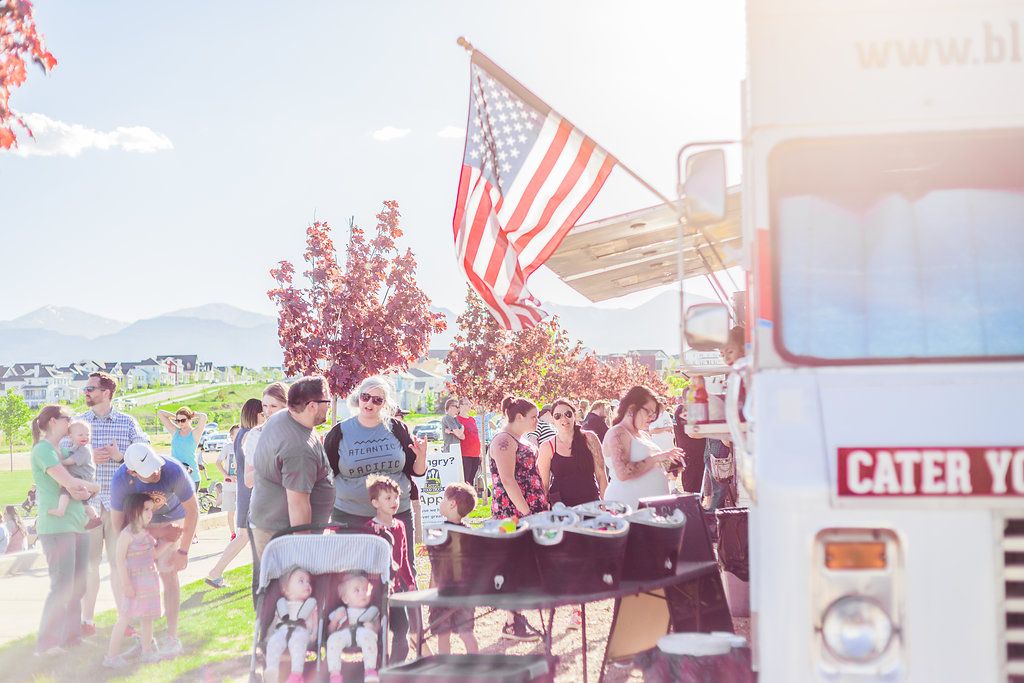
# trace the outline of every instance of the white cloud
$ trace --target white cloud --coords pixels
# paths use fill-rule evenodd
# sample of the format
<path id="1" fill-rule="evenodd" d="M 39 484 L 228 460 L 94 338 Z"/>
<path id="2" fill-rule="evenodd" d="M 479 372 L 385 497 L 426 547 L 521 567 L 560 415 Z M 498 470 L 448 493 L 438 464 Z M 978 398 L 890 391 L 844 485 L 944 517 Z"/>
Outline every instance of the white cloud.
<path id="1" fill-rule="evenodd" d="M 18 147 L 9 151 L 21 157 L 35 156 L 63 156 L 76 157 L 88 149 L 107 150 L 117 148 L 130 152 L 149 153 L 173 149 L 173 144 L 168 137 L 145 126 L 120 126 L 109 132 L 99 131 L 80 124 L 71 124 L 52 119 L 43 114 L 31 113 L 23 117 L 34 135 L 34 139 L 26 134 L 19 134 Z"/>
<path id="2" fill-rule="evenodd" d="M 398 128 L 390 126 L 386 126 L 374 131 L 371 136 L 375 140 L 383 142 L 387 142 L 404 137 L 411 133 L 411 129 Z"/>
<path id="3" fill-rule="evenodd" d="M 441 138 L 464 138 L 465 134 L 465 129 L 462 127 L 448 125 L 438 131 L 436 135 Z"/>

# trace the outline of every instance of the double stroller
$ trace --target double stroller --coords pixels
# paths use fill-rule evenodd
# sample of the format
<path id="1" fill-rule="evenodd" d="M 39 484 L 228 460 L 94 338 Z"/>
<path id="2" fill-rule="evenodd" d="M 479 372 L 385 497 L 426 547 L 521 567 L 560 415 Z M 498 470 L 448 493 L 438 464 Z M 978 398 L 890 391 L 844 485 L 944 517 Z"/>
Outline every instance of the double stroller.
<path id="1" fill-rule="evenodd" d="M 260 563 L 250 680 L 271 683 L 290 681 L 330 681 L 332 673 L 341 673 L 345 683 L 357 683 L 386 663 L 387 650 L 389 588 L 391 581 L 391 544 L 387 538 L 337 525 L 322 527 L 295 527 L 279 533 L 266 546 Z M 341 670 L 336 672 L 340 653 Z"/>

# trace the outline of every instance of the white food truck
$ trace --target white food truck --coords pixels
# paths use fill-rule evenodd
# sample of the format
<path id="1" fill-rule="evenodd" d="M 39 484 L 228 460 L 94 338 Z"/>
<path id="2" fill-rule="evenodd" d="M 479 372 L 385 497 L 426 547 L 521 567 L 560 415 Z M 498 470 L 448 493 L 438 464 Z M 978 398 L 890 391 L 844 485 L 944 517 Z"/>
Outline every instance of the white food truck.
<path id="1" fill-rule="evenodd" d="M 1024 682 L 1024 6 L 1021 2 L 772 0 L 747 3 L 747 76 L 743 86 L 742 185 L 726 192 L 722 150 L 712 148 L 687 157 L 682 205 L 689 222 L 677 241 L 673 212 L 663 206 L 578 227 L 548 263 L 569 284 L 595 300 L 648 288 L 678 277 L 677 251 L 686 277 L 739 265 L 744 274 L 747 356 L 730 375 L 726 415 L 742 482 L 749 496 L 750 592 L 754 661 L 761 683 L 804 681 Z M 683 318 L 688 345 L 704 350 L 724 343 L 732 312 L 723 303 L 688 307 Z M 746 389 L 745 405 L 738 405 L 740 379 Z"/>

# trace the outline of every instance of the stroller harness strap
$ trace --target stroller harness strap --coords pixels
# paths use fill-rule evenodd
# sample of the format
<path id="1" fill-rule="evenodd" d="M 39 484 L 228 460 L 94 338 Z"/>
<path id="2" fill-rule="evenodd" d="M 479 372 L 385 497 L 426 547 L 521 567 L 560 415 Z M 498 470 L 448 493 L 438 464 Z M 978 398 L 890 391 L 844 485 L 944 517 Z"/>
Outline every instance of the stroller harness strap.
<path id="1" fill-rule="evenodd" d="M 295 618 L 291 618 L 287 605 L 287 600 L 283 598 L 278 600 L 277 610 L 278 624 L 275 628 L 275 630 L 283 627 L 287 628 L 286 639 L 290 640 L 294 632 L 298 628 L 306 629 L 306 619 L 316 607 L 316 601 L 311 597 L 305 600 L 298 611 Z"/>

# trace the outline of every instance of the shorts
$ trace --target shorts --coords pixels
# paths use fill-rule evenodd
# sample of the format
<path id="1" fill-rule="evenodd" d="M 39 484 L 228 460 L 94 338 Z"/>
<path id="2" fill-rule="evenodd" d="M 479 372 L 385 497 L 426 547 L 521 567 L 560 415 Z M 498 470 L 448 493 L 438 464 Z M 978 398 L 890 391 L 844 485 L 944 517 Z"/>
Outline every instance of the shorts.
<path id="1" fill-rule="evenodd" d="M 475 609 L 471 608 L 445 608 L 431 607 L 428 611 L 428 619 L 431 632 L 435 634 L 473 633 Z"/>
<path id="2" fill-rule="evenodd" d="M 225 482 L 223 485 L 221 510 L 228 512 L 234 512 L 236 508 L 237 496 L 237 483 L 233 482 Z"/>

